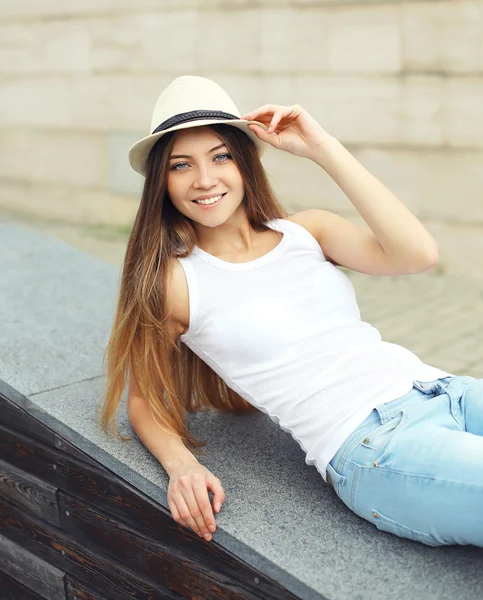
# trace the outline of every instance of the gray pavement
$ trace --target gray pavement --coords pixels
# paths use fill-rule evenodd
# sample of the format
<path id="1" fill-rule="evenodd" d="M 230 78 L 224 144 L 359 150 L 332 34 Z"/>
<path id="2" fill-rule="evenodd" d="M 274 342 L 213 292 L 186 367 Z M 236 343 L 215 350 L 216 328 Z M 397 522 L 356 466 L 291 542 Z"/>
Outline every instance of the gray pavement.
<path id="1" fill-rule="evenodd" d="M 453 274 L 449 275 L 439 274 L 437 267 L 423 273 L 393 277 L 379 277 L 369 276 L 344 269 L 354 285 L 362 319 L 369 322 L 379 330 L 384 340 L 404 346 L 419 356 L 423 362 L 458 375 L 470 375 L 477 378 L 483 378 L 483 281 L 463 275 Z"/>
<path id="2" fill-rule="evenodd" d="M 227 499 L 217 519 L 218 527 L 212 541 L 285 586 L 300 598 L 339 600 L 382 600 L 411 597 L 417 600 L 467 600 L 483 596 L 482 549 L 471 546 L 431 547 L 377 530 L 373 525 L 347 509 L 314 468 L 304 464 L 304 454 L 292 438 L 262 413 L 240 416 L 212 412 L 189 415 L 189 427 L 197 439 L 208 440 L 201 462 L 221 479 Z M 102 397 L 104 379 L 100 365 L 110 327 L 117 291 L 119 269 L 51 237 L 0 217 L 0 391 L 61 435 L 166 508 L 167 474 L 136 436 L 127 444 L 107 437 L 94 425 L 94 411 Z M 372 277 L 350 272 L 363 318 L 379 328 L 383 339 L 405 345 L 424 361 L 456 373 L 482 377 L 481 345 L 483 322 L 482 285 L 462 276 L 438 276 L 437 269 L 422 274 L 402 277 Z M 125 412 L 125 395 L 119 409 L 120 430 L 125 434 L 134 434 Z"/>

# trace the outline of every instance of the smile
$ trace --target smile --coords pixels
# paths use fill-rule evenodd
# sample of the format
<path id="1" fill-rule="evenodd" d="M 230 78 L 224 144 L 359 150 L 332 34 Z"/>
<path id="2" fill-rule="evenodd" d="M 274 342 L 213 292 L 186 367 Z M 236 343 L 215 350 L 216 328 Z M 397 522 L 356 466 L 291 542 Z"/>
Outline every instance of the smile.
<path id="1" fill-rule="evenodd" d="M 210 208 L 218 205 L 226 194 L 226 193 L 209 199 L 198 201 L 193 201 L 194 203 L 198 205 L 202 208 Z"/>

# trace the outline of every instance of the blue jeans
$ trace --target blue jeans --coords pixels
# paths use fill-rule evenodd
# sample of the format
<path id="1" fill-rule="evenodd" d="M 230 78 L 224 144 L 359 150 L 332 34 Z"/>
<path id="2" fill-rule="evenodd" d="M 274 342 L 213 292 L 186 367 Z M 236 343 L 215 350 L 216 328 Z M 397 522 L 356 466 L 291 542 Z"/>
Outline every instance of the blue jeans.
<path id="1" fill-rule="evenodd" d="M 468 376 L 451 376 L 428 382 L 414 381 L 412 390 L 398 399 L 378 405 L 364 421 L 349 437 L 331 460 L 327 468 L 327 479 L 342 502 L 357 515 L 369 521 L 380 530 L 432 546 L 456 544 L 483 546 L 483 380 Z"/>

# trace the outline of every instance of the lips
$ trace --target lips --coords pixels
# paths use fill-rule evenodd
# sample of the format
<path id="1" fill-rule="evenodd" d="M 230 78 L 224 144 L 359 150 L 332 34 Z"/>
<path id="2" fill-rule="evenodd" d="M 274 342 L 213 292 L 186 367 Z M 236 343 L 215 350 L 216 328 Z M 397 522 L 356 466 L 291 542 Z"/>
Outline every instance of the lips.
<path id="1" fill-rule="evenodd" d="M 213 203 L 209 204 L 201 204 L 197 202 L 193 201 L 194 204 L 199 207 L 205 209 L 213 208 L 219 205 L 222 201 L 226 194 L 225 192 L 224 194 L 222 194 L 220 199 Z"/>
<path id="2" fill-rule="evenodd" d="M 219 196 L 223 196 L 225 193 L 221 194 L 213 194 L 209 196 L 201 197 L 197 199 L 195 199 L 191 202 L 196 202 L 200 200 L 210 200 L 214 198 Z"/>
<path id="3" fill-rule="evenodd" d="M 193 200 L 193 201 L 204 200 L 209 200 L 216 197 L 224 195 L 224 193 L 221 194 L 219 193 L 216 194 L 206 195 Z"/>

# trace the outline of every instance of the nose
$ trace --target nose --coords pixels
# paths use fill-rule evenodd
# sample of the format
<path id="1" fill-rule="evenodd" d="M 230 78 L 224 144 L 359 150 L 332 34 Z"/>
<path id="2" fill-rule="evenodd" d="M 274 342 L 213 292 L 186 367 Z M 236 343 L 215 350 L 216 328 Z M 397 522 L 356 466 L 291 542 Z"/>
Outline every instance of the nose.
<path id="1" fill-rule="evenodd" d="M 209 167 L 205 165 L 201 165 L 199 168 L 198 174 L 192 186 L 196 189 L 208 189 L 217 185 L 217 179 L 211 175 Z"/>

